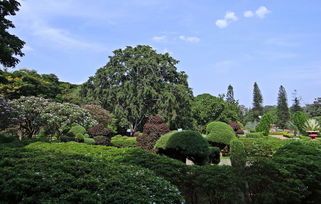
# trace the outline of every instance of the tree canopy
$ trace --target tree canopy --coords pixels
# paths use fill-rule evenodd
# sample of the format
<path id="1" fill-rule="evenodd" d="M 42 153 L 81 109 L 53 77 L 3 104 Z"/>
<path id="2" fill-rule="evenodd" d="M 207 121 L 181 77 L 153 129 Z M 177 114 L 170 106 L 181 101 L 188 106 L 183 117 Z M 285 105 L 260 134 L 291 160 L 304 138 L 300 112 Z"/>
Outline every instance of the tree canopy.
<path id="1" fill-rule="evenodd" d="M 10 34 L 7 30 L 11 28 L 15 28 L 15 27 L 11 20 L 10 20 L 5 17 L 15 15 L 18 10 L 19 12 L 19 8 L 20 4 L 18 1 L 14 0 L 1 0 L 0 3 L 0 64 L 1 64 L 5 67 L 14 67 L 19 63 L 19 59 L 16 57 L 19 56 L 21 57 L 24 56 L 23 52 L 21 51 L 25 43 L 24 41 L 20 40 L 17 36 Z"/>
<path id="2" fill-rule="evenodd" d="M 207 124 L 212 121 L 220 121 L 228 123 L 228 122 L 233 121 L 237 121 L 241 118 L 239 118 L 240 114 L 241 114 L 240 109 L 237 105 L 237 104 L 227 102 L 221 97 L 216 97 L 209 94 L 201 94 L 194 98 L 193 101 L 192 110 L 194 121 L 199 132 L 204 132 Z"/>
<path id="3" fill-rule="evenodd" d="M 60 102 L 68 102 L 79 103 L 80 100 L 76 92 L 79 85 L 71 84 L 67 82 L 60 82 L 58 78 L 55 74 L 40 74 L 33 70 L 25 69 L 21 69 L 13 72 L 0 71 L 0 94 L 4 95 L 7 99 L 16 99 L 22 96 L 36 96 L 43 97 L 49 99 L 54 99 Z"/>
<path id="4" fill-rule="evenodd" d="M 154 115 L 161 115 L 169 123 L 171 128 L 187 128 L 191 126 L 190 108 L 192 96 L 192 90 L 188 87 L 187 76 L 184 72 L 178 72 L 176 66 L 179 62 L 171 57 L 168 53 L 160 54 L 148 46 L 140 45 L 136 47 L 129 46 L 124 49 L 115 50 L 113 56 L 109 57 L 109 62 L 103 67 L 99 69 L 94 76 L 89 78 L 87 82 L 83 84 L 80 93 L 82 97 L 85 97 L 88 102 L 93 102 L 101 104 L 104 108 L 118 117 L 118 123 L 119 127 L 124 129 L 141 130 L 148 117 Z"/>

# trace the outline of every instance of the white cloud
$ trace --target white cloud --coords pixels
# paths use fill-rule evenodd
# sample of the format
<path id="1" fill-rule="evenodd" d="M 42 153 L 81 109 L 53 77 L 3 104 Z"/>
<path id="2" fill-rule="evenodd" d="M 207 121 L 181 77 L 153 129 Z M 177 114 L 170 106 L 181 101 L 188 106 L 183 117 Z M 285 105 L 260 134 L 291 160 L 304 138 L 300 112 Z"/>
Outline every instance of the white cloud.
<path id="1" fill-rule="evenodd" d="M 258 8 L 255 13 L 256 13 L 256 14 L 259 18 L 263 18 L 268 14 L 271 12 L 271 11 L 266 8 L 265 6 L 262 6 Z"/>
<path id="2" fill-rule="evenodd" d="M 243 15 L 245 16 L 243 17 L 250 18 L 254 16 L 254 15 L 253 11 L 249 10 L 247 11 L 245 11 Z"/>
<path id="3" fill-rule="evenodd" d="M 151 39 L 155 42 L 163 42 L 167 40 L 167 36 L 163 35 L 164 36 L 155 36 Z"/>
<path id="4" fill-rule="evenodd" d="M 228 26 L 228 22 L 224 19 L 218 19 L 216 22 L 216 26 L 218 26 L 220 28 L 224 28 Z"/>
<path id="5" fill-rule="evenodd" d="M 236 16 L 234 12 L 228 11 L 227 11 L 223 19 L 220 19 L 216 20 L 215 25 L 216 23 L 216 26 L 222 29 L 227 27 L 231 22 L 239 20 L 238 19 L 238 17 Z"/>
<path id="6" fill-rule="evenodd" d="M 190 37 L 182 35 L 180 37 L 179 35 L 179 39 L 187 42 L 194 43 L 198 43 L 200 40 L 200 38 L 191 36 Z"/>
<path id="7" fill-rule="evenodd" d="M 225 18 L 223 19 L 228 20 L 237 21 L 238 19 L 234 12 L 228 11 L 227 13 L 226 11 Z"/>

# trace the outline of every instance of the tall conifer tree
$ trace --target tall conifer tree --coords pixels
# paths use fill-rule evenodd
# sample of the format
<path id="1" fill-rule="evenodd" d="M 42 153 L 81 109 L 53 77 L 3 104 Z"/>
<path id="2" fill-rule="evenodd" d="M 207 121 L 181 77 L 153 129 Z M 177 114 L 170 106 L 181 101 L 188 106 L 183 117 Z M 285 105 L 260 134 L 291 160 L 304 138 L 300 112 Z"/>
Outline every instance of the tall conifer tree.
<path id="1" fill-rule="evenodd" d="M 227 102 L 234 103 L 235 102 L 234 95 L 233 86 L 231 85 L 229 85 L 227 91 L 226 100 Z"/>
<path id="2" fill-rule="evenodd" d="M 253 105 L 252 112 L 254 121 L 255 120 L 259 120 L 259 116 L 262 116 L 263 114 L 263 98 L 260 90 L 256 82 L 254 83 L 253 96 Z"/>
<path id="3" fill-rule="evenodd" d="M 277 124 L 279 128 L 281 128 L 285 129 L 286 127 L 287 122 L 290 120 L 290 115 L 287 100 L 287 94 L 285 89 L 281 84 L 279 91 L 278 97 L 277 112 Z"/>

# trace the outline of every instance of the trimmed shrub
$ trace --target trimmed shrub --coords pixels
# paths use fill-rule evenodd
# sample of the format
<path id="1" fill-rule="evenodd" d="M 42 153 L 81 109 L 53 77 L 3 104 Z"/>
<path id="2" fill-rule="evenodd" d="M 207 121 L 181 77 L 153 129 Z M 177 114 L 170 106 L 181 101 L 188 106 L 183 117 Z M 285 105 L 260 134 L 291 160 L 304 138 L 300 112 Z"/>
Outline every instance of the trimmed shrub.
<path id="1" fill-rule="evenodd" d="M 1 200 L 10 203 L 182 203 L 183 200 L 177 188 L 162 178 L 158 177 L 151 171 L 137 166 L 117 164 L 98 160 L 80 155 L 71 155 L 52 152 L 38 151 L 24 148 L 16 149 L 8 148 L 0 151 L 0 188 Z"/>
<path id="2" fill-rule="evenodd" d="M 194 162 L 195 164 L 202 165 L 206 163 L 208 159 L 209 155 L 209 148 L 208 150 L 209 145 L 206 139 L 205 139 L 197 132 L 189 130 L 182 131 L 175 131 L 168 133 L 164 135 L 156 142 L 155 147 L 158 153 L 163 154 L 172 158 L 180 160 L 184 162 L 186 161 L 186 158 Z"/>
<path id="3" fill-rule="evenodd" d="M 167 124 L 165 124 L 163 118 L 160 116 L 151 116 L 146 124 L 144 125 L 143 134 L 142 136 L 138 136 L 137 139 L 137 146 L 149 151 L 154 151 L 154 146 L 156 142 L 160 137 L 160 136 L 169 132 L 170 130 Z"/>
<path id="4" fill-rule="evenodd" d="M 284 145 L 292 141 L 290 140 L 283 140 L 276 138 L 271 137 L 269 136 L 265 136 L 267 137 L 255 138 L 240 138 L 244 145 L 247 157 L 270 157 L 280 148 Z"/>
<path id="5" fill-rule="evenodd" d="M 95 142 L 96 145 L 101 145 L 105 146 L 110 145 L 110 139 L 109 137 L 101 136 L 97 136 L 93 138 Z"/>
<path id="6" fill-rule="evenodd" d="M 209 150 L 209 164 L 219 164 L 220 162 L 220 149 L 217 147 L 211 147 L 210 145 Z"/>
<path id="7" fill-rule="evenodd" d="M 235 139 L 231 141 L 230 148 L 230 158 L 232 166 L 237 167 L 241 167 L 241 168 L 245 167 L 246 161 L 246 155 L 244 145 L 242 141 L 238 139 Z"/>
<path id="8" fill-rule="evenodd" d="M 236 199 L 238 201 L 240 200 L 239 196 L 241 192 L 240 183 L 240 179 L 235 175 L 233 167 L 224 165 L 223 166 L 217 165 L 207 165 L 205 166 L 192 166 L 192 172 L 187 177 L 188 180 L 190 180 L 190 188 L 194 189 L 194 198 L 192 203 L 235 203 Z"/>
<path id="9" fill-rule="evenodd" d="M 246 137 L 249 138 L 260 138 L 264 136 L 265 135 L 261 132 L 255 132 L 251 133 L 246 133 Z"/>
<path id="10" fill-rule="evenodd" d="M 321 153 L 320 149 L 314 147 L 300 142 L 292 142 L 281 147 L 273 156 L 273 160 L 277 163 L 279 168 L 284 172 L 284 177 L 287 181 L 291 181 L 300 184 L 304 188 L 297 188 L 297 201 L 299 198 L 301 203 L 318 203 L 321 198 Z"/>
<path id="11" fill-rule="evenodd" d="M 84 138 L 84 143 L 87 144 L 92 145 L 96 144 L 96 141 L 92 138 Z"/>
<path id="12" fill-rule="evenodd" d="M 225 123 L 216 121 L 208 124 L 206 130 L 206 137 L 209 142 L 215 146 L 221 147 L 219 148 L 222 149 L 227 145 L 229 145 L 231 140 L 235 138 L 236 138 L 235 133 L 231 127 Z"/>
<path id="13" fill-rule="evenodd" d="M 119 148 L 128 147 L 135 147 L 137 143 L 135 137 L 131 137 L 125 136 L 117 135 L 111 138 L 111 142 L 112 146 L 119 147 Z"/>

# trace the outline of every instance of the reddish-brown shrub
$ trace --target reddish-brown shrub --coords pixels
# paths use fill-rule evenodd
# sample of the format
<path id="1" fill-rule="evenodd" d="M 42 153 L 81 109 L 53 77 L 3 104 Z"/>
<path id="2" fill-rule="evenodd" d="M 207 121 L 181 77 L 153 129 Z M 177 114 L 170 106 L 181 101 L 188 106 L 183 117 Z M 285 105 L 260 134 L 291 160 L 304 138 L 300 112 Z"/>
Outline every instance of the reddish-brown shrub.
<path id="1" fill-rule="evenodd" d="M 236 134 L 244 134 L 244 132 L 241 128 L 239 124 L 236 122 L 232 121 L 228 123 L 233 129 Z"/>
<path id="2" fill-rule="evenodd" d="M 90 136 L 93 137 L 99 136 L 103 136 L 107 137 L 112 135 L 109 134 L 111 134 L 111 130 L 109 128 L 105 128 L 105 126 L 101 123 L 99 123 L 99 124 L 93 127 L 88 129 L 87 131 Z"/>
<path id="3" fill-rule="evenodd" d="M 154 146 L 156 142 L 160 137 L 162 135 L 168 132 L 170 132 L 170 130 L 167 124 L 165 124 L 163 118 L 160 116 L 151 116 L 146 124 L 144 126 L 143 133 L 144 134 L 137 137 L 137 146 L 138 146 L 149 151 L 154 151 Z"/>

